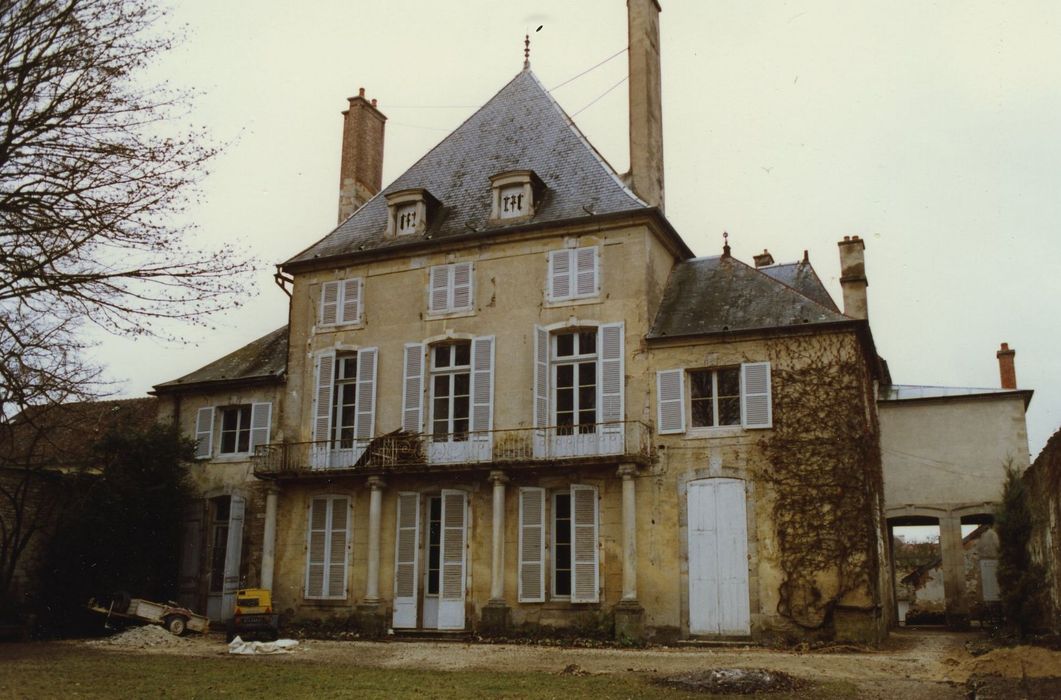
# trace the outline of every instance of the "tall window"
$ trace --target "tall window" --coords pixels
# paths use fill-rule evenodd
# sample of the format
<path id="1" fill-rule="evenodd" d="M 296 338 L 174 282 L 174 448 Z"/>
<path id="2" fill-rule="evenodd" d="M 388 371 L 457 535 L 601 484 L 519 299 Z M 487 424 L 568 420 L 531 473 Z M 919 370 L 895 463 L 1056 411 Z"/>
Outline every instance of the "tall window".
<path id="1" fill-rule="evenodd" d="M 463 342 L 454 344 L 438 345 L 431 348 L 431 422 L 434 441 L 466 441 L 469 426 L 471 342 Z"/>
<path id="2" fill-rule="evenodd" d="M 211 522 L 210 593 L 221 593 L 224 587 L 225 569 L 228 536 L 231 498 L 227 497 L 220 497 L 211 500 L 212 517 Z"/>
<path id="3" fill-rule="evenodd" d="M 429 498 L 427 555 L 426 594 L 430 596 L 437 596 L 440 591 L 441 549 L 441 539 L 442 525 L 441 520 L 442 500 L 440 496 Z"/>
<path id="4" fill-rule="evenodd" d="M 251 414 L 252 408 L 250 404 L 221 408 L 221 440 L 219 453 L 224 454 L 245 453 L 250 450 L 251 422 Z"/>
<path id="5" fill-rule="evenodd" d="M 554 423 L 557 427 L 557 434 L 562 435 L 593 433 L 597 422 L 597 330 L 582 330 L 553 334 L 553 353 Z"/>
<path id="6" fill-rule="evenodd" d="M 334 440 L 338 447 L 346 448 L 352 447 L 355 437 L 355 429 L 357 409 L 357 353 L 336 356 L 333 407 Z"/>
<path id="7" fill-rule="evenodd" d="M 553 596 L 561 597 L 570 596 L 571 592 L 571 568 L 572 560 L 571 498 L 569 492 L 558 492 L 553 495 L 553 579 L 552 592 Z"/>
<path id="8" fill-rule="evenodd" d="M 689 371 L 691 412 L 691 427 L 711 427 L 741 425 L 740 367 L 726 369 Z"/>

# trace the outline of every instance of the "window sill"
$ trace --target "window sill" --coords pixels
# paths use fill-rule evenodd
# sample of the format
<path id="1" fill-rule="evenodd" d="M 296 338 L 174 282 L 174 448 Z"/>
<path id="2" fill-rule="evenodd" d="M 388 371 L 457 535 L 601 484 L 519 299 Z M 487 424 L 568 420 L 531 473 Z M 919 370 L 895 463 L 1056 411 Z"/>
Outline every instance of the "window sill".
<path id="1" fill-rule="evenodd" d="M 707 439 L 714 438 L 735 437 L 743 435 L 746 431 L 742 426 L 728 426 L 724 427 L 700 427 L 688 429 L 683 439 Z"/>
<path id="2" fill-rule="evenodd" d="M 428 321 L 439 320 L 443 320 L 475 316 L 477 312 L 474 308 L 465 310 L 446 312 L 429 312 L 425 314 L 424 319 Z"/>
<path id="3" fill-rule="evenodd" d="M 316 330 L 318 334 L 339 332 L 351 330 L 359 330 L 364 328 L 363 320 L 355 323 L 320 325 L 317 326 Z"/>
<path id="4" fill-rule="evenodd" d="M 227 453 L 214 455 L 210 457 L 200 458 L 197 460 L 201 463 L 230 464 L 235 463 L 243 463 L 251 461 L 251 453 Z"/>
<path id="5" fill-rule="evenodd" d="M 593 305 L 598 305 L 604 303 L 599 293 L 591 297 L 587 297 L 573 298 L 561 300 L 546 300 L 544 303 L 544 308 L 555 308 L 572 306 Z"/>

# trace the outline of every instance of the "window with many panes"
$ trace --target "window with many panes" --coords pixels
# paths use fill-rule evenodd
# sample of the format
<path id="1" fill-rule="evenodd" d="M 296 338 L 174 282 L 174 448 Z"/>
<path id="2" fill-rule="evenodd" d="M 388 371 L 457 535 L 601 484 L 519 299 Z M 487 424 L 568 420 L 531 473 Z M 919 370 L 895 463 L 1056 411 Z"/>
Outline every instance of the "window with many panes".
<path id="1" fill-rule="evenodd" d="M 431 347 L 431 423 L 434 441 L 466 441 L 469 427 L 471 355 L 471 342 L 460 342 L 451 344 L 439 345 Z"/>
<path id="2" fill-rule="evenodd" d="M 357 375 L 357 353 L 345 355 L 338 355 L 335 359 L 335 376 L 333 392 L 333 417 L 332 422 L 334 434 L 333 439 L 337 447 L 348 448 L 354 444 L 357 409 L 358 388 Z"/>
<path id="3" fill-rule="evenodd" d="M 572 484 L 567 488 L 554 492 L 538 487 L 520 487 L 518 493 L 519 513 L 518 566 L 518 598 L 520 602 L 544 602 L 548 599 L 565 600 L 575 603 L 598 602 L 600 589 L 599 562 L 599 512 L 597 487 L 588 485 Z"/>
<path id="4" fill-rule="evenodd" d="M 441 540 L 442 524 L 441 520 L 442 502 L 441 496 L 428 498 L 428 529 L 426 579 L 426 595 L 438 597 L 440 590 L 441 552 Z"/>
<path id="5" fill-rule="evenodd" d="M 572 537 L 571 500 L 570 493 L 565 491 L 553 494 L 553 527 L 552 558 L 553 570 L 552 593 L 553 597 L 569 597 L 571 593 L 572 555 Z"/>
<path id="6" fill-rule="evenodd" d="M 698 370 L 689 372 L 690 393 L 690 411 L 691 427 L 709 427 L 736 426 L 741 425 L 740 367 L 712 370 Z"/>
<path id="7" fill-rule="evenodd" d="M 597 331 L 593 329 L 557 333 L 552 336 L 553 351 L 552 355 L 554 398 L 553 424 L 557 426 L 557 434 L 593 433 L 597 422 Z"/>
<path id="8" fill-rule="evenodd" d="M 250 451 L 251 419 L 252 408 L 250 404 L 220 408 L 221 418 L 220 445 L 219 453 L 226 454 L 246 453 Z"/>

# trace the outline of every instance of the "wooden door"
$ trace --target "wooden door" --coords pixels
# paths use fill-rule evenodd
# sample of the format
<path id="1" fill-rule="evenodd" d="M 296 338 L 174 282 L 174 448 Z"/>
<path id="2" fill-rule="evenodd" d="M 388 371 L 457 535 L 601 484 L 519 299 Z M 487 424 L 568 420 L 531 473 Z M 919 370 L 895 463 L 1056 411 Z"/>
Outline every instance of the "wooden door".
<path id="1" fill-rule="evenodd" d="M 691 634 L 744 636 L 750 634 L 750 606 L 748 576 L 746 503 L 745 483 L 739 479 L 716 478 L 691 482 L 688 489 L 689 625 Z"/>

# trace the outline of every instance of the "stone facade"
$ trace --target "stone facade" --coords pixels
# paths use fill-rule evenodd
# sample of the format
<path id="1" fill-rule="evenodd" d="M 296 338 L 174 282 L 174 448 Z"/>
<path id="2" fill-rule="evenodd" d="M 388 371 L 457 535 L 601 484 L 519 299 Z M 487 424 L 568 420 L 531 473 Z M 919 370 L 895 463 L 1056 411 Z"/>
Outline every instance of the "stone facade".
<path id="1" fill-rule="evenodd" d="M 1047 593 L 1044 597 L 1046 605 L 1043 627 L 1050 629 L 1055 633 L 1061 633 L 1061 430 L 1053 435 L 1024 476 L 1024 480 L 1029 497 L 1033 521 L 1033 528 L 1030 545 L 1033 561 L 1045 568 Z"/>

